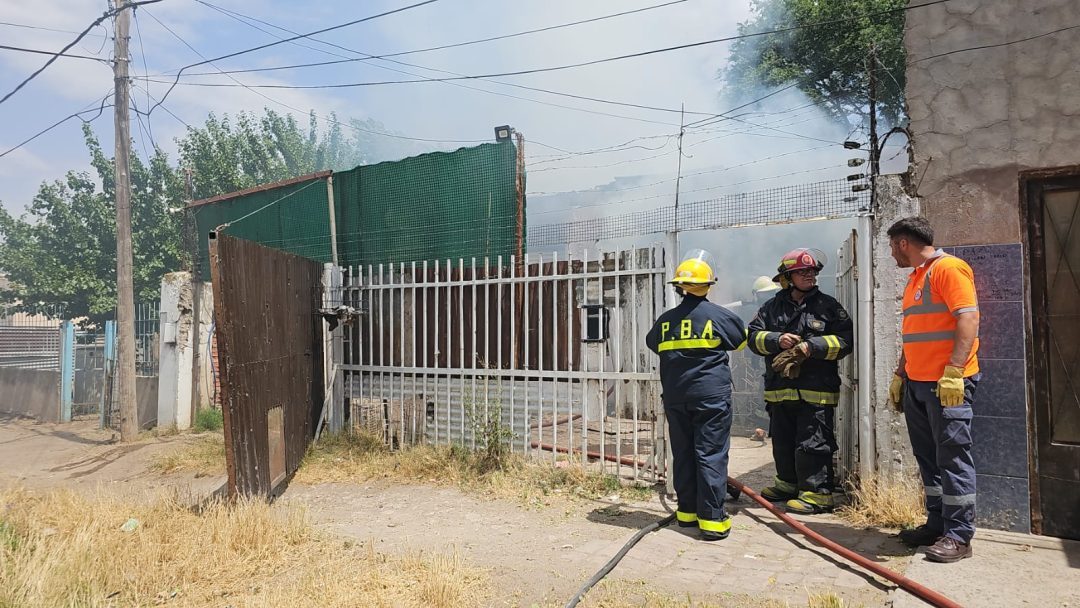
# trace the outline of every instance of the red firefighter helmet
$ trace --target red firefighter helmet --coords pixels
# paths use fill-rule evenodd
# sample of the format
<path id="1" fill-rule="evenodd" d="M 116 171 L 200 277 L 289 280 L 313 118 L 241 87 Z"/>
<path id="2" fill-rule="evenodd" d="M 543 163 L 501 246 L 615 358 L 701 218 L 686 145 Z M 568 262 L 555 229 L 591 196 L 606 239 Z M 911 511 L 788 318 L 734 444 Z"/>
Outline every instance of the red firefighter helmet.
<path id="1" fill-rule="evenodd" d="M 791 251 L 783 256 L 777 270 L 777 274 L 773 277 L 773 281 L 780 282 L 782 277 L 794 271 L 802 269 L 811 268 L 818 272 L 822 270 L 825 264 L 825 256 L 819 249 L 799 248 Z"/>

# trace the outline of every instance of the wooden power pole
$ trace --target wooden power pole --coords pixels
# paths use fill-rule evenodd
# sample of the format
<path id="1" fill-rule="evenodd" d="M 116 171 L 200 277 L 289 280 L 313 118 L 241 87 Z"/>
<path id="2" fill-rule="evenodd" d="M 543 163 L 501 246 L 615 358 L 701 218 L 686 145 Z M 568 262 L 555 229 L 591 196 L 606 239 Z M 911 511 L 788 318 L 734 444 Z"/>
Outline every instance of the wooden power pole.
<path id="1" fill-rule="evenodd" d="M 131 9 L 126 0 L 113 0 L 116 13 L 114 25 L 114 79 L 115 193 L 117 265 L 117 371 L 118 382 L 116 395 L 119 401 L 121 441 L 135 441 L 139 428 L 137 417 L 134 323 L 134 306 L 132 264 L 131 199 L 129 163 L 130 156 L 129 75 L 129 30 Z"/>

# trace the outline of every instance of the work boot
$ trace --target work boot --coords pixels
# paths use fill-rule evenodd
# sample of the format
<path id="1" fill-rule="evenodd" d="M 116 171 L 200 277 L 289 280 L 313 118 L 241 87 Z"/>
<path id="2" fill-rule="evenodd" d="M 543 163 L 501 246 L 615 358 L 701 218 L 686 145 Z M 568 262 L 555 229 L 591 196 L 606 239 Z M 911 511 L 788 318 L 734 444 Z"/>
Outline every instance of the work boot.
<path id="1" fill-rule="evenodd" d="M 831 512 L 834 508 L 834 503 L 833 496 L 827 491 L 821 493 L 804 491 L 799 493 L 798 498 L 789 500 L 785 503 L 786 511 L 791 512 L 805 514 L 815 514 Z"/>
<path id="2" fill-rule="evenodd" d="M 782 502 L 796 498 L 798 494 L 796 485 L 792 483 L 784 481 L 777 477 L 774 477 L 774 485 L 762 489 L 760 493 L 762 497 L 773 502 Z"/>
<path id="3" fill-rule="evenodd" d="M 926 523 L 916 528 L 901 530 L 898 535 L 899 540 L 906 545 L 911 547 L 928 546 L 935 544 L 942 535 L 941 531 L 930 528 Z"/>
<path id="4" fill-rule="evenodd" d="M 730 516 L 726 516 L 723 520 L 716 521 L 699 519 L 698 524 L 701 531 L 701 539 L 704 541 L 714 541 L 726 539 L 730 535 L 731 521 Z"/>
<path id="5" fill-rule="evenodd" d="M 926 549 L 926 558 L 932 561 L 942 563 L 953 563 L 972 556 L 973 553 L 970 544 L 962 543 L 948 536 L 943 536 L 938 539 L 936 543 Z"/>
<path id="6" fill-rule="evenodd" d="M 679 527 L 687 528 L 692 527 L 698 527 L 698 518 L 696 513 L 689 513 L 680 511 L 676 511 L 676 520 Z"/>

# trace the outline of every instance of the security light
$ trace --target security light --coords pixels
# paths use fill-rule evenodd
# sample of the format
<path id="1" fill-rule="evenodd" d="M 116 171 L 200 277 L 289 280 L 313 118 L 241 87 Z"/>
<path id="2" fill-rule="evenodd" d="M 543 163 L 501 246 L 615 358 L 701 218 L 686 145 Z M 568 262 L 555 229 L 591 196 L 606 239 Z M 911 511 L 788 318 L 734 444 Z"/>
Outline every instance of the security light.
<path id="1" fill-rule="evenodd" d="M 498 126 L 494 128 L 496 142 L 510 141 L 513 130 L 509 125 L 504 125 L 502 126 Z"/>

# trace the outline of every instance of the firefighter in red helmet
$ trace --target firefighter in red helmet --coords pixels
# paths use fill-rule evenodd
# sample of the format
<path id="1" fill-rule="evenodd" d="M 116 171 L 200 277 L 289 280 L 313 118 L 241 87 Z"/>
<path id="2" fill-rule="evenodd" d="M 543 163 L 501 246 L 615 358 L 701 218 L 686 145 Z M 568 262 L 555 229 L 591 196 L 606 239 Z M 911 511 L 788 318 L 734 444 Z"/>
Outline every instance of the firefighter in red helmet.
<path id="1" fill-rule="evenodd" d="M 834 413 L 841 392 L 837 361 L 852 352 L 853 324 L 848 314 L 834 298 L 819 291 L 816 277 L 825 265 L 825 256 L 819 250 L 800 248 L 784 254 L 773 279 L 783 287 L 773 298 L 763 304 L 749 325 L 748 347 L 766 360 L 764 399 L 770 416 L 770 433 L 776 470 L 775 483 L 760 492 L 771 501 L 786 501 L 787 510 L 802 513 L 829 512 L 834 508 L 832 455 L 837 448 L 833 429 Z"/>

